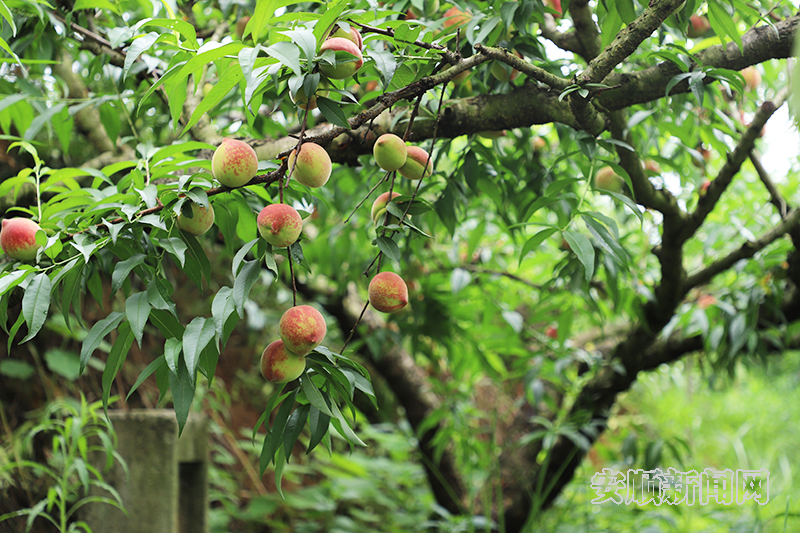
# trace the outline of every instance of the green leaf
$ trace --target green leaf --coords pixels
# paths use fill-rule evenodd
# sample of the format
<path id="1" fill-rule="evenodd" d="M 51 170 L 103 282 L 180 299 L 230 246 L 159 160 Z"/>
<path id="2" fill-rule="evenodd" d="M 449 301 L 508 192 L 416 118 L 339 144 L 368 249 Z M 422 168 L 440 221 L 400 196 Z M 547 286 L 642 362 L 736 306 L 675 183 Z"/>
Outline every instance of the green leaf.
<path id="1" fill-rule="evenodd" d="M 302 69 L 300 63 L 300 49 L 296 44 L 286 41 L 281 41 L 265 48 L 266 52 L 286 66 L 296 75 L 302 75 Z"/>
<path id="2" fill-rule="evenodd" d="M 283 444 L 286 457 L 290 458 L 293 447 L 304 428 L 309 415 L 309 411 L 311 407 L 309 404 L 305 404 L 294 410 L 287 421 L 284 433 L 284 440 Z"/>
<path id="3" fill-rule="evenodd" d="M 185 366 L 180 359 L 177 374 L 169 370 L 169 385 L 173 398 L 173 402 L 179 429 L 179 437 L 186 423 L 195 391 L 193 382 L 190 378 L 189 373 Z"/>
<path id="4" fill-rule="evenodd" d="M 232 293 L 231 287 L 221 287 L 217 292 L 212 303 L 212 315 L 214 319 L 215 329 L 218 340 L 224 345 L 226 344 L 228 339 L 240 317 L 237 313 Z"/>
<path id="5" fill-rule="evenodd" d="M 133 334 L 140 348 L 142 347 L 143 331 L 148 319 L 152 307 L 148 301 L 146 292 L 139 292 L 133 294 L 127 298 L 125 305 L 125 312 Z"/>
<path id="6" fill-rule="evenodd" d="M 183 347 L 184 357 L 189 375 L 190 381 L 194 387 L 194 381 L 201 353 L 206 347 L 215 337 L 215 330 L 213 318 L 195 317 L 186 328 L 183 337 Z"/>
<path id="7" fill-rule="evenodd" d="M 170 371 L 177 374 L 180 360 L 180 355 L 182 348 L 181 340 L 173 337 L 166 339 L 164 347 L 164 358 Z"/>
<path id="8" fill-rule="evenodd" d="M 147 365 L 141 373 L 132 387 L 129 391 L 126 397 L 126 402 L 134 392 L 145 380 L 157 370 L 166 364 L 164 355 L 162 355 Z"/>
<path id="9" fill-rule="evenodd" d="M 0 15 L 4 18 L 11 28 L 12 32 L 12 37 L 16 37 L 17 30 L 12 13 L 3 0 L 0 0 Z"/>
<path id="10" fill-rule="evenodd" d="M 102 398 L 104 411 L 107 412 L 111 386 L 114 379 L 121 368 L 126 358 L 134 339 L 134 335 L 128 322 L 123 322 L 118 329 L 118 334 L 110 352 L 102 376 L 102 383 L 103 391 Z"/>
<path id="11" fill-rule="evenodd" d="M 51 280 L 45 273 L 40 273 L 33 278 L 25 290 L 22 302 L 22 313 L 28 326 L 28 333 L 21 343 L 24 343 L 36 336 L 45 322 L 49 309 L 50 302 Z"/>
<path id="12" fill-rule="evenodd" d="M 308 454 L 320 443 L 328 431 L 331 417 L 328 415 L 319 411 L 316 407 L 311 406 L 308 417 L 309 423 L 310 434 L 308 446 L 306 452 Z"/>
<path id="13" fill-rule="evenodd" d="M 710 24 L 715 33 L 719 36 L 726 35 L 732 39 L 737 45 L 741 53 L 743 53 L 743 46 L 740 34 L 732 17 L 724 7 L 722 3 L 716 2 L 708 2 L 708 12 Z"/>
<path id="14" fill-rule="evenodd" d="M 376 242 L 380 250 L 390 259 L 396 262 L 396 263 L 400 263 L 401 259 L 401 253 L 398 246 L 391 238 L 383 236 L 376 237 Z"/>
<path id="15" fill-rule="evenodd" d="M 573 251 L 577 256 L 580 262 L 583 264 L 585 272 L 585 280 L 590 281 L 594 273 L 594 268 L 595 252 L 590 240 L 585 236 L 577 232 L 570 230 L 565 230 L 563 235 Z"/>
<path id="16" fill-rule="evenodd" d="M 117 263 L 112 274 L 112 280 L 111 295 L 113 296 L 122 285 L 132 270 L 143 263 L 146 256 L 143 254 L 136 254 L 128 259 Z"/>
<path id="17" fill-rule="evenodd" d="M 273 421 L 272 425 L 264 441 L 260 458 L 260 471 L 263 476 L 263 473 L 275 457 L 275 453 L 283 442 L 283 435 L 286 423 L 290 413 L 294 405 L 298 389 L 295 389 L 282 403 Z"/>
<path id="18" fill-rule="evenodd" d="M 105 318 L 97 322 L 91 329 L 84 339 L 81 350 L 80 363 L 80 372 L 83 372 L 88 361 L 95 349 L 97 349 L 105 337 L 118 326 L 121 321 L 125 318 L 125 314 L 121 312 L 112 312 Z"/>
<path id="19" fill-rule="evenodd" d="M 147 20 L 137 25 L 137 29 L 154 26 L 166 28 L 179 33 L 185 40 L 183 44 L 193 49 L 197 49 L 198 45 L 196 31 L 193 25 L 183 20 L 168 18 L 155 19 Z"/>
<path id="20" fill-rule="evenodd" d="M 181 232 L 183 238 L 188 248 L 188 258 L 192 261 L 188 261 L 185 270 L 184 270 L 191 279 L 197 284 L 198 288 L 202 289 L 202 277 L 209 281 L 211 274 L 211 265 L 205 250 L 195 237 L 185 232 Z"/>
<path id="21" fill-rule="evenodd" d="M 522 248 L 519 259 L 519 264 L 521 264 L 524 258 L 533 250 L 539 247 L 545 240 L 558 231 L 558 229 L 553 227 L 548 227 L 536 233 L 536 234 L 526 241 Z"/>
<path id="22" fill-rule="evenodd" d="M 159 34 L 155 32 L 150 32 L 135 39 L 129 47 L 126 54 L 123 69 L 123 79 L 125 79 L 130 69 L 138 57 L 152 46 L 158 38 Z"/>
<path id="23" fill-rule="evenodd" d="M 330 416 L 334 416 L 328 404 L 326 397 L 330 398 L 326 393 L 325 398 L 318 387 L 313 382 L 308 376 L 304 376 L 301 380 L 301 386 L 302 390 L 309 402 L 321 412 Z"/>
<path id="24" fill-rule="evenodd" d="M 317 104 L 320 111 L 327 120 L 334 125 L 349 129 L 350 127 L 347 116 L 342 109 L 341 104 L 325 97 L 317 97 Z"/>
<path id="25" fill-rule="evenodd" d="M 154 324 L 161 332 L 164 336 L 168 338 L 172 337 L 180 339 L 182 338 L 184 331 L 183 327 L 174 315 L 162 310 L 152 309 L 150 316 L 150 322 Z"/>
<path id="26" fill-rule="evenodd" d="M 215 109 L 223 99 L 240 81 L 244 75 L 240 66 L 236 62 L 229 64 L 229 66 L 194 111 L 190 119 L 185 126 L 181 134 L 184 135 L 193 126 L 210 110 Z"/>
<path id="27" fill-rule="evenodd" d="M 34 270 L 29 270 L 4 271 L 0 277 L 0 296 L 4 294 L 14 287 L 20 284 L 30 273 L 34 272 Z"/>
<path id="28" fill-rule="evenodd" d="M 234 282 L 232 295 L 236 309 L 240 317 L 244 316 L 244 304 L 248 297 L 252 287 L 259 278 L 261 272 L 260 261 L 246 261 L 241 269 Z"/>
<path id="29" fill-rule="evenodd" d="M 154 239 L 154 241 L 177 259 L 181 267 L 184 267 L 185 263 L 185 258 L 187 247 L 186 243 L 180 237 L 172 237 L 167 239 Z"/>

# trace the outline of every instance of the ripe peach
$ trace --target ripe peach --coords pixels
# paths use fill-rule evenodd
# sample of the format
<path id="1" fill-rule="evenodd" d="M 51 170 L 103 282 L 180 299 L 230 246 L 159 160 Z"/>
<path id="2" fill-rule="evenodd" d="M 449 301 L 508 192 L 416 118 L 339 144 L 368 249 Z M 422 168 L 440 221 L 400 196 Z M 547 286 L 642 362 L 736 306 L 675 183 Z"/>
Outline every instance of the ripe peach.
<path id="1" fill-rule="evenodd" d="M 406 144 L 398 135 L 387 133 L 382 135 L 378 138 L 373 146 L 373 153 L 375 160 L 379 167 L 386 171 L 395 171 L 399 169 L 406 163 L 408 152 Z"/>
<path id="2" fill-rule="evenodd" d="M 334 37 L 323 42 L 320 48 L 320 53 L 329 50 L 340 53 L 336 55 L 345 56 L 332 65 L 322 60 L 319 64 L 319 68 L 322 73 L 329 78 L 334 79 L 344 79 L 353 75 L 360 69 L 363 64 L 363 57 L 361 51 L 357 45 L 348 39 L 338 37 Z"/>
<path id="3" fill-rule="evenodd" d="M 332 164 L 329 156 L 326 150 L 321 146 L 315 143 L 306 142 L 301 145 L 299 157 L 296 156 L 297 150 L 293 150 L 289 156 L 288 161 L 288 174 L 290 178 L 294 178 L 300 183 L 309 187 L 315 188 L 323 186 L 328 180 L 331 174 L 332 168 Z"/>
<path id="4" fill-rule="evenodd" d="M 595 176 L 595 187 L 600 191 L 619 192 L 622 188 L 624 181 L 612 168 L 607 166 L 600 169 Z"/>
<path id="5" fill-rule="evenodd" d="M 690 22 L 687 31 L 687 37 L 694 39 L 704 36 L 710 29 L 710 24 L 708 19 L 705 16 L 695 15 L 690 16 Z"/>
<path id="6" fill-rule="evenodd" d="M 377 311 L 388 313 L 393 313 L 402 309 L 408 304 L 408 289 L 404 280 L 398 275 L 392 272 L 385 271 L 378 274 L 370 281 L 368 290 L 370 303 Z"/>
<path id="7" fill-rule="evenodd" d="M 308 305 L 299 305 L 291 308 L 284 313 L 279 322 L 280 335 L 286 349 L 299 355 L 304 356 L 321 343 L 326 334 L 326 324 L 323 316 L 317 309 Z"/>
<path id="8" fill-rule="evenodd" d="M 549 325 L 546 327 L 545 334 L 546 336 L 552 339 L 557 339 L 558 337 L 558 330 L 556 326 Z"/>
<path id="9" fill-rule="evenodd" d="M 389 192 L 385 192 L 378 196 L 373 203 L 371 210 L 371 215 L 374 223 L 376 224 L 383 223 L 385 214 L 387 210 L 386 207 L 390 200 L 389 197 Z M 402 195 L 397 192 L 392 192 L 391 197 L 393 199 Z M 391 215 L 389 223 L 397 223 L 397 218 Z"/>
<path id="10" fill-rule="evenodd" d="M 354 25 L 350 25 L 350 31 L 348 32 L 342 27 L 337 24 L 333 29 L 328 38 L 343 38 L 351 41 L 361 50 L 363 47 L 363 42 L 362 37 L 358 29 Z"/>
<path id="11" fill-rule="evenodd" d="M 294 208 L 285 204 L 271 204 L 262 209 L 257 218 L 257 224 L 260 235 L 271 245 L 278 248 L 287 247 L 294 243 L 298 238 L 302 230 L 303 224 L 302 218 Z"/>
<path id="12" fill-rule="evenodd" d="M 745 82 L 745 90 L 751 91 L 755 91 L 761 83 L 762 79 L 760 72 L 753 66 L 749 66 L 741 70 L 740 72 L 744 78 Z"/>
<path id="13" fill-rule="evenodd" d="M 445 11 L 444 16 L 445 20 L 442 26 L 446 29 L 463 25 L 471 20 L 471 14 L 463 11 L 455 5 L 449 9 Z"/>
<path id="14" fill-rule="evenodd" d="M 183 208 L 181 213 L 177 218 L 177 224 L 179 229 L 196 236 L 202 235 L 208 231 L 214 223 L 215 217 L 213 206 L 209 203 L 208 207 L 203 207 L 193 202 L 189 201 L 191 212 L 191 217 L 184 215 Z"/>
<path id="15" fill-rule="evenodd" d="M 298 355 L 286 349 L 283 340 L 276 340 L 267 346 L 262 354 L 260 363 L 262 376 L 268 380 L 275 383 L 286 383 L 295 380 L 303 373 L 306 364 L 304 356 Z"/>
<path id="16" fill-rule="evenodd" d="M 422 148 L 415 146 L 407 146 L 408 157 L 404 165 L 398 169 L 400 174 L 412 180 L 418 180 L 431 175 L 433 162 L 428 153 Z"/>
<path id="17" fill-rule="evenodd" d="M 226 138 L 213 154 L 212 159 L 212 175 L 224 186 L 234 188 L 242 186 L 249 182 L 256 174 L 258 170 L 258 158 L 253 148 L 243 141 Z"/>
<path id="18" fill-rule="evenodd" d="M 0 246 L 5 254 L 14 259 L 24 261 L 31 261 L 35 259 L 38 250 L 41 246 L 37 244 L 35 239 L 36 233 L 42 229 L 37 223 L 30 219 L 19 217 L 2 220 L 2 230 L 0 230 Z"/>
<path id="19" fill-rule="evenodd" d="M 561 0 L 544 0 L 545 6 L 550 8 L 556 11 L 558 13 L 553 15 L 554 18 L 560 18 L 563 16 L 563 12 L 561 4 Z"/>

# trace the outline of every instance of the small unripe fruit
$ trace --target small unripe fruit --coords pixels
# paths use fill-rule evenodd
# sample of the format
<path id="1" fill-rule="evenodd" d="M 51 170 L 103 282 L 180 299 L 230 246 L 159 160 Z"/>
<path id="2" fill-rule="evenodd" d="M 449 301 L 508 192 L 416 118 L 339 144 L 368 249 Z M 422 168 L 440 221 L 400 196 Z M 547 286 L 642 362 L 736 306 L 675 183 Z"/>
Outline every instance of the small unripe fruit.
<path id="1" fill-rule="evenodd" d="M 329 95 L 329 91 L 325 89 L 330 86 L 325 81 L 318 84 L 317 90 L 312 96 L 310 101 L 306 96 L 303 86 L 294 94 L 290 94 L 291 101 L 296 104 L 298 108 L 304 110 L 308 109 L 312 110 L 317 107 L 317 97 L 326 97 Z"/>
<path id="2" fill-rule="evenodd" d="M 37 223 L 30 219 L 18 217 L 8 219 L 2 219 L 2 230 L 0 230 L 0 246 L 5 254 L 14 259 L 24 261 L 31 261 L 35 259 L 38 251 L 41 246 L 37 244 L 35 239 L 36 233 L 42 229 Z"/>
<path id="3" fill-rule="evenodd" d="M 698 15 L 692 15 L 690 18 L 690 22 L 687 31 L 687 37 L 694 39 L 704 36 L 710 29 L 710 23 L 706 17 Z"/>
<path id="4" fill-rule="evenodd" d="M 398 172 L 405 177 L 414 180 L 418 180 L 431 175 L 433 162 L 428 153 L 422 148 L 415 146 L 407 146 L 407 159 L 404 165 L 398 169 Z"/>
<path id="5" fill-rule="evenodd" d="M 385 133 L 378 138 L 373 146 L 373 152 L 376 163 L 385 171 L 395 171 L 399 169 L 406 163 L 408 152 L 405 142 L 398 136 L 390 133 Z"/>
<path id="6" fill-rule="evenodd" d="M 213 154 L 212 159 L 212 175 L 223 185 L 230 188 L 241 187 L 250 181 L 256 174 L 258 170 L 258 158 L 253 148 L 243 141 L 226 138 Z"/>
<path id="7" fill-rule="evenodd" d="M 363 64 L 363 57 L 360 48 L 354 43 L 351 40 L 339 37 L 334 37 L 323 42 L 320 48 L 320 53 L 330 49 L 336 52 L 343 52 L 349 57 L 343 62 L 332 65 L 324 61 L 319 62 L 319 68 L 322 73 L 329 78 L 334 79 L 344 79 L 353 75 L 360 69 Z"/>
<path id="8" fill-rule="evenodd" d="M 404 308 L 408 302 L 408 289 L 404 280 L 398 275 L 392 272 L 382 272 L 373 277 L 369 285 L 369 302 L 377 311 L 388 313 L 394 313 Z"/>
<path id="9" fill-rule="evenodd" d="M 215 218 L 213 207 L 210 203 L 207 207 L 203 207 L 193 202 L 190 202 L 190 207 L 192 214 L 191 218 L 182 213 L 177 218 L 177 224 L 180 229 L 196 236 L 204 235 L 214 224 Z"/>
<path id="10" fill-rule="evenodd" d="M 611 167 L 602 167 L 597 173 L 595 177 L 595 187 L 601 191 L 618 192 L 621 190 L 624 182 L 622 178 L 618 175 L 615 172 Z"/>
<path id="11" fill-rule="evenodd" d="M 296 379 L 303 373 L 306 365 L 305 357 L 294 353 L 286 349 L 282 340 L 276 340 L 267 346 L 262 354 L 260 363 L 262 376 L 266 379 L 274 383 L 287 383 Z"/>
<path id="12" fill-rule="evenodd" d="M 294 243 L 298 238 L 302 230 L 303 222 L 301 217 L 295 209 L 285 204 L 271 204 L 262 209 L 257 218 L 257 224 L 260 235 L 271 245 L 278 248 L 287 247 Z"/>
<path id="13" fill-rule="evenodd" d="M 239 18 L 236 24 L 235 28 L 235 32 L 238 39 L 241 40 L 244 34 L 247 25 L 250 19 L 249 15 Z"/>
<path id="14" fill-rule="evenodd" d="M 390 201 L 389 196 L 389 192 L 385 192 L 378 196 L 373 203 L 371 211 L 371 216 L 375 224 L 383 223 L 384 217 L 386 213 L 386 207 Z M 393 199 L 400 196 L 400 193 L 392 192 L 391 197 Z M 391 216 L 389 223 L 396 223 L 397 221 L 396 217 Z"/>
<path id="15" fill-rule="evenodd" d="M 328 180 L 331 174 L 332 168 L 332 164 L 329 156 L 326 150 L 321 146 L 315 143 L 305 143 L 301 145 L 299 157 L 296 156 L 297 150 L 293 150 L 289 156 L 288 161 L 288 172 L 290 177 L 295 179 L 300 183 L 309 187 L 315 188 L 323 186 Z"/>
<path id="16" fill-rule="evenodd" d="M 363 48 L 363 42 L 362 37 L 359 31 L 355 26 L 351 25 L 350 27 L 350 31 L 346 32 L 340 25 L 336 25 L 328 38 L 343 38 L 349 40 L 355 44 L 360 50 Z"/>
<path id="17" fill-rule="evenodd" d="M 749 66 L 741 70 L 740 72 L 744 78 L 745 82 L 745 89 L 751 91 L 755 91 L 761 83 L 762 79 L 760 72 L 753 66 Z"/>
<path id="18" fill-rule="evenodd" d="M 323 316 L 317 309 L 308 305 L 299 305 L 291 308 L 284 313 L 279 322 L 280 335 L 286 349 L 303 357 L 319 345 L 326 335 L 326 324 Z"/>

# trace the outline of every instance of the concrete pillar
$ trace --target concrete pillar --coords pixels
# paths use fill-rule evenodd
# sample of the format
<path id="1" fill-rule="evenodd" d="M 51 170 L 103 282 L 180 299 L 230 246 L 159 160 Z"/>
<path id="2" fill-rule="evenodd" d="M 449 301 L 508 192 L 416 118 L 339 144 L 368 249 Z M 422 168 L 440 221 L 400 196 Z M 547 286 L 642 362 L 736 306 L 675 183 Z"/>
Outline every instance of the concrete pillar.
<path id="1" fill-rule="evenodd" d="M 174 410 L 142 410 L 109 411 L 109 417 L 118 437 L 118 452 L 127 463 L 128 475 L 117 463 L 112 471 L 104 474 L 105 480 L 117 490 L 128 512 L 127 516 L 113 506 L 95 503 L 85 506 L 84 518 L 93 531 L 108 533 L 139 533 L 149 531 L 163 533 L 205 533 L 208 529 L 207 517 L 208 513 L 207 503 L 208 433 L 207 420 L 192 412 L 179 439 Z M 97 457 L 95 466 L 101 470 L 105 462 L 105 457 Z"/>

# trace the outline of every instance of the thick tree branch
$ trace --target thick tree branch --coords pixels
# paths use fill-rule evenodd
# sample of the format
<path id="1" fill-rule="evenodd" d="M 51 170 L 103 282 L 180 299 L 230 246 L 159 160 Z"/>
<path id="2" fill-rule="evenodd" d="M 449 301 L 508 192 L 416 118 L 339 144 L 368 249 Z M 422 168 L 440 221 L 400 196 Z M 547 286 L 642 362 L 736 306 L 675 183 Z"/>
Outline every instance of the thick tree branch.
<path id="1" fill-rule="evenodd" d="M 572 18 L 575 28 L 575 36 L 580 43 L 583 51 L 582 57 L 588 62 L 596 58 L 601 51 L 601 36 L 594 19 L 594 14 L 589 4 L 588 0 L 572 0 L 569 6 L 569 12 Z"/>

